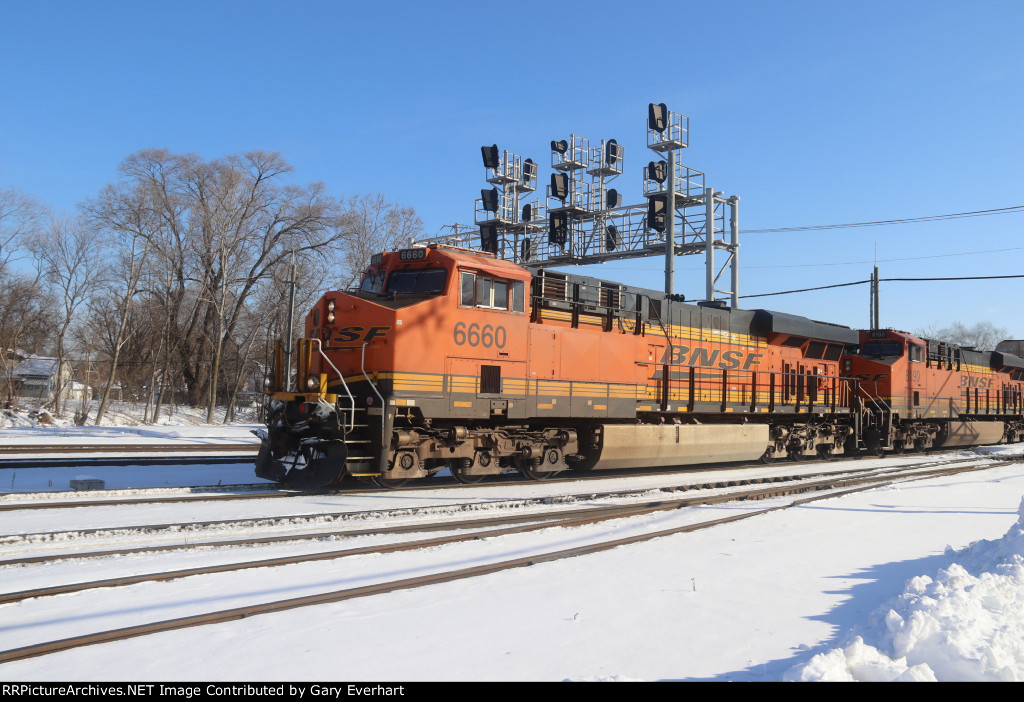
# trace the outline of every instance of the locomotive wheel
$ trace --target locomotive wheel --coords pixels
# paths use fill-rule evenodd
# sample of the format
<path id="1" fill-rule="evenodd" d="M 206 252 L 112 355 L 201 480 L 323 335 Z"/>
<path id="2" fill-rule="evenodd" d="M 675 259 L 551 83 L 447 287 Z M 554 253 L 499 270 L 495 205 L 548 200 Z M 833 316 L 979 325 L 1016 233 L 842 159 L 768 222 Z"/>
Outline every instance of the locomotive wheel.
<path id="1" fill-rule="evenodd" d="M 567 467 L 560 451 L 552 449 L 545 452 L 544 456 L 530 459 L 520 458 L 516 459 L 516 469 L 524 476 L 532 480 L 542 481 L 550 478 Z"/>
<path id="2" fill-rule="evenodd" d="M 522 465 L 517 467 L 517 470 L 524 476 L 532 480 L 541 481 L 548 479 L 554 476 L 559 471 L 542 471 L 531 465 Z"/>
<path id="3" fill-rule="evenodd" d="M 867 452 L 881 458 L 884 454 L 885 450 L 881 442 L 881 433 L 877 428 L 871 427 L 864 431 L 864 441 Z"/>
<path id="4" fill-rule="evenodd" d="M 893 452 L 898 455 L 905 453 L 906 449 L 905 442 L 898 440 L 893 442 Z"/>
<path id="5" fill-rule="evenodd" d="M 759 460 L 765 464 L 769 464 L 773 462 L 775 458 L 775 451 L 774 447 L 769 447 L 762 455 Z"/>
<path id="6" fill-rule="evenodd" d="M 474 484 L 479 482 L 486 476 L 477 474 L 470 474 L 467 472 L 474 462 L 470 459 L 455 459 L 451 461 L 450 470 L 451 474 L 455 480 L 463 484 Z"/>
<path id="7" fill-rule="evenodd" d="M 817 449 L 817 456 L 820 460 L 827 461 L 832 461 L 834 457 L 831 450 L 826 446 L 819 446 Z"/>
<path id="8" fill-rule="evenodd" d="M 369 478 L 369 482 L 372 484 L 385 489 L 395 489 L 403 486 L 410 480 L 407 478 L 389 478 L 382 475 Z"/>
<path id="9" fill-rule="evenodd" d="M 927 449 L 925 439 L 919 438 L 914 440 L 914 451 L 920 453 L 927 453 Z"/>

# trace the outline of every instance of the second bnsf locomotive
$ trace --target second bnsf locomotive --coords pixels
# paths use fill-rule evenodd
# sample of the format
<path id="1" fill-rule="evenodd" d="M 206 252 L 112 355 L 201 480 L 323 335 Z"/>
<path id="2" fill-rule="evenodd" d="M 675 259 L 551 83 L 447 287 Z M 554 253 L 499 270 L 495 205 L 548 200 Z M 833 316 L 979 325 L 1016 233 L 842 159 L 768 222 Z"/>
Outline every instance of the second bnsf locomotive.
<path id="1" fill-rule="evenodd" d="M 370 478 L 387 487 L 446 469 L 460 482 L 475 482 L 488 475 L 512 470 L 540 480 L 566 469 L 609 469 L 851 454 L 1019 440 L 1023 435 L 1024 360 L 1007 353 L 983 353 L 926 341 L 898 331 L 863 331 L 771 311 L 730 309 L 719 304 L 688 304 L 660 293 L 591 278 L 542 270 L 535 273 L 480 251 L 432 245 L 375 255 L 357 290 L 325 293 L 305 318 L 305 334 L 295 348 L 297 376 L 291 383 L 279 349 L 257 474 L 294 488 L 319 488 L 349 476 Z"/>

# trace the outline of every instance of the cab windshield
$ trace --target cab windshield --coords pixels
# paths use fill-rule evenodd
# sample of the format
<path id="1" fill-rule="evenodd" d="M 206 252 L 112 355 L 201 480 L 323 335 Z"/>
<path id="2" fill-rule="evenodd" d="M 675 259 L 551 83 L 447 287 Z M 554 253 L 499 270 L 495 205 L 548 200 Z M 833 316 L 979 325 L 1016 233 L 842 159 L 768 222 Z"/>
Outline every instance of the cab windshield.
<path id="1" fill-rule="evenodd" d="M 386 292 L 394 294 L 438 294 L 443 292 L 446 283 L 447 271 L 443 268 L 421 268 L 392 271 L 388 279 Z"/>
<path id="2" fill-rule="evenodd" d="M 867 356 L 897 356 L 902 355 L 902 343 L 895 341 L 874 341 L 863 344 L 861 354 Z"/>

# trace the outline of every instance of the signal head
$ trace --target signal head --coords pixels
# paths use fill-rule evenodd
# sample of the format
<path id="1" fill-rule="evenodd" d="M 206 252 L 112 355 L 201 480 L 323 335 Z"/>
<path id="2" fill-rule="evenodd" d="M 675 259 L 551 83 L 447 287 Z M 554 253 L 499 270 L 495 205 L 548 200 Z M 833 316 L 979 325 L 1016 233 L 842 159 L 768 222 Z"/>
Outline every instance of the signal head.
<path id="1" fill-rule="evenodd" d="M 605 153 L 605 159 L 607 166 L 612 167 L 616 164 L 620 157 L 621 150 L 615 139 L 611 139 L 606 142 Z"/>
<path id="2" fill-rule="evenodd" d="M 499 194 L 496 187 L 489 190 L 481 190 L 482 205 L 484 210 L 490 212 L 495 213 L 498 211 L 499 199 Z"/>
<path id="3" fill-rule="evenodd" d="M 655 104 L 649 103 L 648 128 L 660 133 L 664 131 L 668 124 L 668 118 L 669 112 L 665 103 Z"/>
<path id="4" fill-rule="evenodd" d="M 552 196 L 558 199 L 564 203 L 569 193 L 569 175 L 563 172 L 556 172 L 551 175 L 550 183 Z"/>
<path id="5" fill-rule="evenodd" d="M 485 168 L 494 169 L 499 168 L 500 162 L 497 144 L 490 146 L 485 146 L 481 147 L 483 161 Z"/>

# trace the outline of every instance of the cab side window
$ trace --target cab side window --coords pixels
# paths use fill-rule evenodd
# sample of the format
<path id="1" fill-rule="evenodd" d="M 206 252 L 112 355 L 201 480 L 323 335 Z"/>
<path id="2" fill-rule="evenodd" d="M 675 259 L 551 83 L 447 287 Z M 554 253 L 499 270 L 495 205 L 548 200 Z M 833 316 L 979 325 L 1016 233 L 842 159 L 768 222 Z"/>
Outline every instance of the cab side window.
<path id="1" fill-rule="evenodd" d="M 462 271 L 460 275 L 460 305 L 464 307 L 479 307 L 492 309 L 507 310 L 521 313 L 525 311 L 525 284 L 521 281 L 511 281 L 466 271 Z"/>

